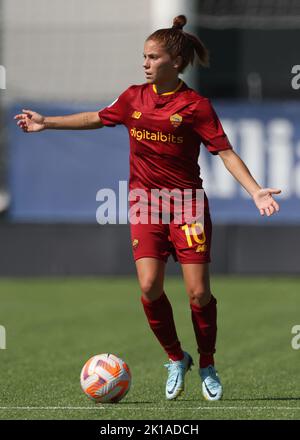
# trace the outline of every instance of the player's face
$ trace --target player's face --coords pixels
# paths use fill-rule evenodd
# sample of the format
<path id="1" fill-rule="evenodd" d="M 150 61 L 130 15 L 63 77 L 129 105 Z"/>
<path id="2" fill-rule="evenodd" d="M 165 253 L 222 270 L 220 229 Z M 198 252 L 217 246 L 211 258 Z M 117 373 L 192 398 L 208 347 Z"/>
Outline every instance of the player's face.
<path id="1" fill-rule="evenodd" d="M 165 50 L 163 46 L 153 40 L 149 40 L 145 42 L 144 51 L 144 61 L 143 65 L 147 82 L 154 84 L 165 84 L 173 80 L 178 76 L 178 59 L 172 59 L 169 53 Z"/>

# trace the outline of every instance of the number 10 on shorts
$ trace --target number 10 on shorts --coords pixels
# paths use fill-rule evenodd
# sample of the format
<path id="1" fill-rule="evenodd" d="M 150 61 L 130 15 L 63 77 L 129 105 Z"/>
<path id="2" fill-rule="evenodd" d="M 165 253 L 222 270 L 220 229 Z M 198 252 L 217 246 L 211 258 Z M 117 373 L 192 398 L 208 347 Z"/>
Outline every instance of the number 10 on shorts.
<path id="1" fill-rule="evenodd" d="M 206 238 L 203 224 L 201 223 L 193 223 L 189 225 L 186 224 L 180 228 L 185 232 L 185 233 L 188 246 L 193 248 L 194 244 L 199 244 L 198 245 L 196 251 L 197 252 L 202 252 L 206 251 Z M 194 243 L 193 242 L 194 239 Z"/>

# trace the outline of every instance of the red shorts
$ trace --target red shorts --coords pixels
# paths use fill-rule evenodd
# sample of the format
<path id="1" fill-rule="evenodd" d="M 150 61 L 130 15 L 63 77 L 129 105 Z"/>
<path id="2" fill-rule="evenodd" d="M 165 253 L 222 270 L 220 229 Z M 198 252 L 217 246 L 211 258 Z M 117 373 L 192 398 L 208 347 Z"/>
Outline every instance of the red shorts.
<path id="1" fill-rule="evenodd" d="M 169 255 L 172 254 L 175 261 L 179 261 L 181 264 L 196 263 L 210 263 L 210 254 L 212 230 L 212 225 L 208 207 L 204 212 L 204 226 L 202 223 L 184 224 L 176 224 L 174 220 L 167 224 L 131 224 L 131 239 L 134 258 L 135 261 L 144 257 L 153 257 L 167 262 Z"/>

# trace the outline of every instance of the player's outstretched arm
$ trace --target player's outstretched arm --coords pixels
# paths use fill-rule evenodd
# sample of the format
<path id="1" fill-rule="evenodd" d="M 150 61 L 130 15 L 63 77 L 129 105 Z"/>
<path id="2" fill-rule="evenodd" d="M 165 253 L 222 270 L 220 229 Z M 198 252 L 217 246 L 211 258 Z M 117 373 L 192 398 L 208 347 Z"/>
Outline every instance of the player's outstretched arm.
<path id="1" fill-rule="evenodd" d="M 279 204 L 273 199 L 272 194 L 277 194 L 281 193 L 281 189 L 267 188 L 261 188 L 255 180 L 247 167 L 240 157 L 232 150 L 219 151 L 219 155 L 222 159 L 225 166 L 228 170 L 236 179 L 246 190 L 251 196 L 261 215 L 265 215 L 270 216 L 275 212 L 279 212 Z"/>
<path id="2" fill-rule="evenodd" d="M 63 116 L 50 117 L 41 115 L 39 113 L 29 110 L 23 109 L 22 113 L 15 116 L 14 119 L 18 121 L 17 124 L 25 133 L 38 132 L 48 129 L 63 129 L 78 130 L 102 128 L 103 125 L 98 115 L 98 112 L 87 112 Z"/>

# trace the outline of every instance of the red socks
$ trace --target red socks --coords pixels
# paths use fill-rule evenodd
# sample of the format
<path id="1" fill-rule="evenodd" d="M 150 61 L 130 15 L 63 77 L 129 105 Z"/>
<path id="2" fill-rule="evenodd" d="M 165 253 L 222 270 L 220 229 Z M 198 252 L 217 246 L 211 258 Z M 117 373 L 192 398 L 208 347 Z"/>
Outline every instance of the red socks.
<path id="1" fill-rule="evenodd" d="M 166 352 L 169 358 L 175 361 L 182 359 L 184 355 L 177 335 L 173 316 L 172 307 L 167 297 L 164 292 L 157 300 L 151 302 L 141 297 L 141 301 L 150 327 L 162 346 Z M 210 301 L 207 305 L 201 307 L 190 303 L 193 325 L 198 347 L 198 351 L 200 355 L 200 359 L 199 364 L 200 368 L 205 368 L 209 365 L 214 365 L 214 358 L 217 329 L 217 301 L 212 295 Z"/>
<path id="2" fill-rule="evenodd" d="M 164 292 L 157 300 L 151 302 L 147 300 L 142 296 L 141 299 L 148 322 L 150 327 L 162 346 L 166 352 L 169 358 L 175 361 L 181 360 L 184 356 L 180 343 L 178 339 L 173 316 L 172 307 L 167 297 Z"/>
<path id="3" fill-rule="evenodd" d="M 210 302 L 206 305 L 202 307 L 192 304 L 190 304 L 191 309 L 192 313 L 192 319 L 193 325 L 198 347 L 198 351 L 200 355 L 200 360 L 199 364 L 200 368 L 205 368 L 209 365 L 214 365 L 214 359 L 213 355 L 215 352 L 216 337 L 217 331 L 217 310 L 216 306 L 217 302 L 215 298 L 211 296 Z"/>

